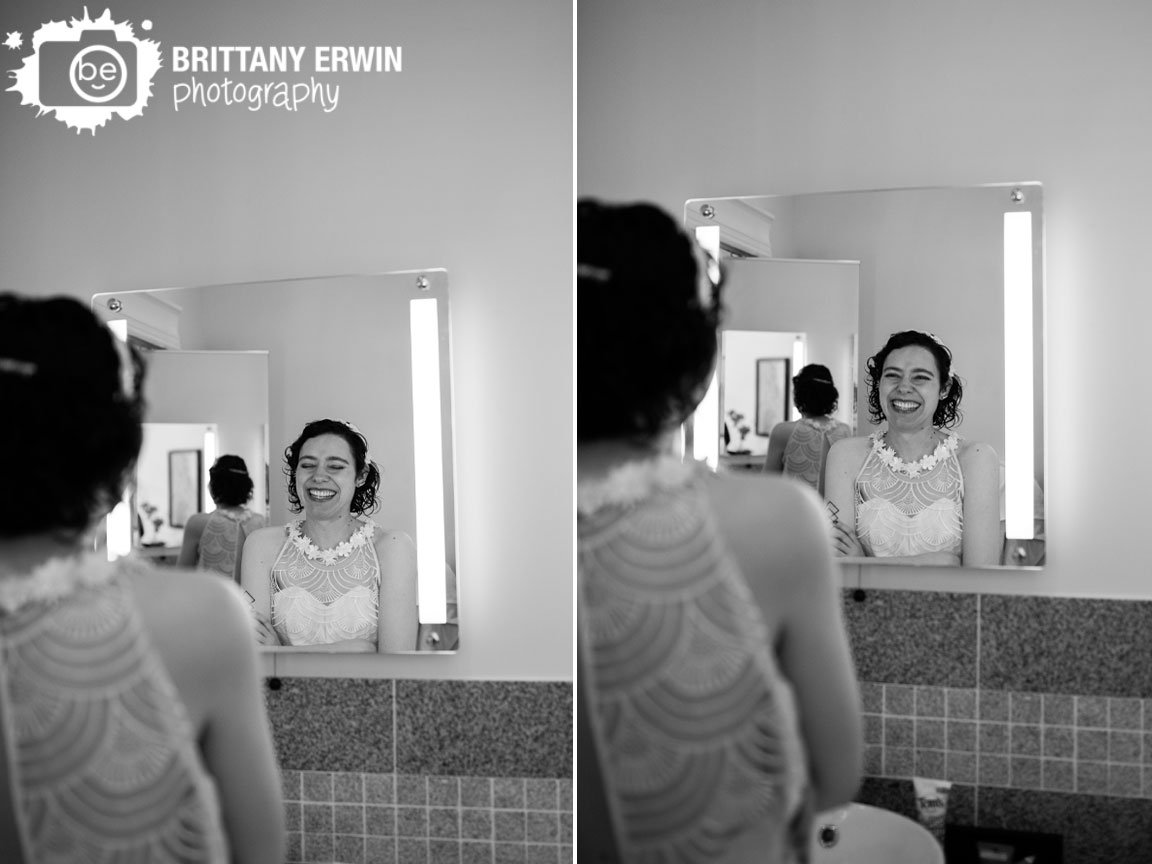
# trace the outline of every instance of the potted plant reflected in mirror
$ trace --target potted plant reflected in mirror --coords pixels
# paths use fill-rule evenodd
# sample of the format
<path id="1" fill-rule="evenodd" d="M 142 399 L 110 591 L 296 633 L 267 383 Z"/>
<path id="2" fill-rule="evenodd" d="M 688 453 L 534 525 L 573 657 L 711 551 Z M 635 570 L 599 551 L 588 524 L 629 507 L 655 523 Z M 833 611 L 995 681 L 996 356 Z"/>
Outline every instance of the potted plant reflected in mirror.
<path id="1" fill-rule="evenodd" d="M 160 539 L 159 532 L 164 523 L 164 519 L 158 515 L 159 507 L 148 502 L 141 502 L 140 509 L 146 514 L 147 520 L 153 527 L 151 539 L 144 539 L 142 536 L 141 545 L 144 547 L 160 547 L 165 545 L 164 541 Z"/>
<path id="2" fill-rule="evenodd" d="M 728 411 L 728 416 L 730 423 L 725 422 L 725 435 L 726 453 L 733 455 L 746 455 L 751 453 L 750 449 L 746 447 L 744 442 L 751 429 L 749 425 L 743 422 L 745 418 L 744 414 L 733 409 Z M 740 436 L 739 442 L 733 446 L 729 429 L 730 424 Z"/>

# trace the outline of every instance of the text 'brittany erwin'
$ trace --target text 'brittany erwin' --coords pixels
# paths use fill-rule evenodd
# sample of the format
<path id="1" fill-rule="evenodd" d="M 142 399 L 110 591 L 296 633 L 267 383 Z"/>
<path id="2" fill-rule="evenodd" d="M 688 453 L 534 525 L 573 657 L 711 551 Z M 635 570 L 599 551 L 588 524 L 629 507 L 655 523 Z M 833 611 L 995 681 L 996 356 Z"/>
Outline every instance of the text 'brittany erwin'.
<path id="1" fill-rule="evenodd" d="M 310 69 L 302 69 L 308 48 L 304 46 L 179 46 L 173 46 L 171 53 L 171 67 L 174 72 L 298 72 L 307 71 L 327 73 L 366 72 L 402 72 L 402 46 L 313 46 L 312 51 L 312 65 Z"/>

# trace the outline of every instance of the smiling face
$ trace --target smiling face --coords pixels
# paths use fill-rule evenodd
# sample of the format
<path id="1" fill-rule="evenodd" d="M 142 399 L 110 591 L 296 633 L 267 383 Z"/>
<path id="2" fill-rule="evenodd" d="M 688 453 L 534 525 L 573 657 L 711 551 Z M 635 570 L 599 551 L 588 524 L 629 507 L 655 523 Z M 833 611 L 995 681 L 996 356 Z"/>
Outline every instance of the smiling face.
<path id="1" fill-rule="evenodd" d="M 947 395 L 947 385 L 942 383 L 935 358 L 930 350 L 920 346 L 912 345 L 893 350 L 885 359 L 878 385 L 880 404 L 890 426 L 897 429 L 912 430 L 930 426 L 939 401 Z"/>
<path id="2" fill-rule="evenodd" d="M 305 510 L 306 518 L 332 518 L 349 514 L 358 483 L 363 482 L 364 476 L 357 477 L 355 460 L 351 447 L 345 439 L 339 435 L 328 433 L 308 439 L 301 446 L 296 471 L 296 488 L 298 497 Z"/>

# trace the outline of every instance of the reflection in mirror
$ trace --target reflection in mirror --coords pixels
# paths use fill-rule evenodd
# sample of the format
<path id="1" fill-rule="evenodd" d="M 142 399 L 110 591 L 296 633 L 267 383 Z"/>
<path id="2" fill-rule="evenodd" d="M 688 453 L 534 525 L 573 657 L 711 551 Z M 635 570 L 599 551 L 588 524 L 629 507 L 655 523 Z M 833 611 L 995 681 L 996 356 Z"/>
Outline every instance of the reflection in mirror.
<path id="1" fill-rule="evenodd" d="M 1042 187 L 1034 182 L 963 188 L 933 188 L 689 200 L 684 219 L 703 245 L 719 252 L 726 272 L 723 354 L 713 388 L 686 430 L 685 446 L 720 470 L 771 470 L 782 461 L 763 414 L 784 411 L 779 379 L 786 365 L 791 376 L 808 364 L 824 365 L 838 392 L 838 405 L 829 419 L 848 424 L 860 441 L 877 431 L 876 459 L 890 452 L 914 464 L 938 451 L 945 462 L 949 430 L 958 436 L 956 452 L 968 499 L 953 501 L 955 557 L 885 557 L 866 541 L 851 547 L 846 557 L 854 563 L 958 563 L 964 566 L 1041 567 L 1045 551 L 1043 382 Z M 951 351 L 962 394 L 959 422 L 946 429 L 928 419 L 910 439 L 892 427 L 891 406 L 878 424 L 870 413 L 868 362 L 895 332 L 911 330 L 932 334 Z M 856 504 L 871 494 L 861 475 L 872 444 L 856 444 L 858 459 L 847 460 L 848 501 L 829 502 L 830 518 L 858 540 L 868 527 L 859 523 Z M 925 498 L 913 488 L 926 478 L 898 478 L 910 498 Z M 762 334 L 762 341 L 748 354 L 746 333 Z M 959 554 L 967 517 L 969 555 Z M 983 524 L 995 538 L 975 540 Z M 901 519 L 927 519 L 909 511 Z M 789 422 L 799 410 L 792 399 Z M 813 436 L 809 453 L 820 453 Z M 850 510 L 844 522 L 835 510 Z M 914 399 L 900 404 L 912 411 Z M 757 404 L 758 396 L 775 404 Z"/>
<path id="2" fill-rule="evenodd" d="M 93 309 L 148 354 L 146 433 L 135 488 L 124 512 L 138 515 L 107 524 L 110 556 L 122 530 L 135 553 L 158 562 L 212 569 L 237 579 L 250 597 L 257 634 L 276 651 L 455 651 L 458 647 L 455 517 L 447 275 L 441 270 L 360 276 L 340 276 L 95 295 Z M 288 494 L 286 450 L 312 420 L 337 419 L 352 441 L 364 441 L 351 483 L 337 477 L 339 458 L 355 464 L 357 453 L 312 454 L 311 447 L 331 444 L 330 436 L 316 435 L 297 446 L 295 496 Z M 259 561 L 265 562 L 262 577 L 252 576 Z M 375 487 L 375 507 L 366 490 Z"/>

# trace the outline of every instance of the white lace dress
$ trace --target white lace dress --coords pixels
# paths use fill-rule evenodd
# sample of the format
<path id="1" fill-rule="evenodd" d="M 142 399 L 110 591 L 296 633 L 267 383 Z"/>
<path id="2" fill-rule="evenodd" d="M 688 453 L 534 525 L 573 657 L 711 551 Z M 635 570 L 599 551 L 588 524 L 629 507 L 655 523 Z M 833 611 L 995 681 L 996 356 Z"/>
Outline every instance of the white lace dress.
<path id="1" fill-rule="evenodd" d="M 785 864 L 807 860 L 809 818 L 807 770 L 792 690 L 777 668 L 766 623 L 716 524 L 703 482 L 693 466 L 665 459 L 624 466 L 599 486 L 582 484 L 579 492 L 578 558 L 581 646 L 590 697 L 590 714 L 602 757 L 609 808 L 619 832 L 618 842 L 626 862 L 684 864 L 763 861 Z"/>
<path id="2" fill-rule="evenodd" d="M 208 515 L 198 545 L 197 567 L 201 570 L 215 572 L 239 583 L 240 575 L 239 569 L 240 559 L 239 553 L 248 535 L 267 524 L 266 518 L 246 508 L 232 509 L 218 508 Z"/>
<path id="3" fill-rule="evenodd" d="M 788 476 L 799 478 L 816 490 L 821 496 L 824 492 L 824 466 L 831 445 L 837 441 L 851 436 L 851 429 L 844 423 L 828 418 L 806 418 L 796 422 L 786 443 L 783 455 L 783 473 Z"/>
<path id="4" fill-rule="evenodd" d="M 948 552 L 958 556 L 962 554 L 964 482 L 957 453 L 960 439 L 950 432 L 925 459 L 906 465 L 884 444 L 882 432 L 870 436 L 872 446 L 855 480 L 856 527 L 857 536 L 867 555 L 877 557 L 909 556 L 934 552 Z"/>
<path id="5" fill-rule="evenodd" d="M 286 527 L 286 539 L 271 569 L 271 623 L 283 645 L 301 646 L 329 644 L 346 640 L 366 640 L 377 644 L 380 585 L 380 564 L 372 539 L 375 526 L 369 519 L 361 519 L 362 524 L 351 540 L 333 550 L 318 550 L 300 535 L 300 521 Z"/>
<path id="6" fill-rule="evenodd" d="M 2 779 L 11 786 L 24 860 L 30 864 L 86 864 L 227 862 L 229 858 L 215 785 L 202 762 L 184 706 L 163 664 L 151 645 L 138 614 L 126 570 L 146 564 L 122 561 L 111 565 L 96 555 L 77 559 L 55 559 L 29 576 L 0 579 L 0 719 L 10 776 Z"/>

